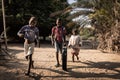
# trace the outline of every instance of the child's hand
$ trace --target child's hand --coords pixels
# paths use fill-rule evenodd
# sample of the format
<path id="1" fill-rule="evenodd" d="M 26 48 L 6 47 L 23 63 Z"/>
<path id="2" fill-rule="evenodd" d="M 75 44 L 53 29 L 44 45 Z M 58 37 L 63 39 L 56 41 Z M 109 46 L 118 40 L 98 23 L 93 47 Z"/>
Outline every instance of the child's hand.
<path id="1" fill-rule="evenodd" d="M 63 46 L 67 46 L 65 42 L 64 41 Z"/>
<path id="2" fill-rule="evenodd" d="M 24 37 L 24 34 L 19 34 L 19 37 L 22 37 L 20 38 Z"/>
<path id="3" fill-rule="evenodd" d="M 72 45 L 68 45 L 69 49 L 71 46 Z"/>
<path id="4" fill-rule="evenodd" d="M 54 41 L 52 41 L 52 46 L 54 46 Z"/>
<path id="5" fill-rule="evenodd" d="M 81 47 L 81 44 L 79 44 L 79 47 Z"/>

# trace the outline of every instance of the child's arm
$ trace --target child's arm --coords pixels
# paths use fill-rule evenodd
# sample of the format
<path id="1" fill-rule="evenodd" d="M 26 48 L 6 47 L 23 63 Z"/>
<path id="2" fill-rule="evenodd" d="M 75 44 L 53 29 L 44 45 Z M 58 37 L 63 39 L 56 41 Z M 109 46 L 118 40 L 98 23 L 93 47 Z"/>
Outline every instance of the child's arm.
<path id="1" fill-rule="evenodd" d="M 51 33 L 51 40 L 53 46 L 54 44 L 54 35 L 55 27 L 53 27 Z"/>
<path id="2" fill-rule="evenodd" d="M 80 36 L 79 37 L 79 45 L 81 48 L 82 44 L 82 40 Z"/>
<path id="3" fill-rule="evenodd" d="M 39 29 L 37 28 L 36 32 L 36 36 L 37 46 L 40 47 L 40 43 L 39 34 Z"/>
<path id="4" fill-rule="evenodd" d="M 66 30 L 64 26 L 63 31 L 63 42 L 66 43 Z"/>
<path id="5" fill-rule="evenodd" d="M 71 47 L 71 42 L 72 38 L 71 36 L 68 43 L 68 47 Z"/>
<path id="6" fill-rule="evenodd" d="M 20 37 L 24 37 L 24 29 L 26 28 L 22 27 L 18 32 L 17 35 Z"/>

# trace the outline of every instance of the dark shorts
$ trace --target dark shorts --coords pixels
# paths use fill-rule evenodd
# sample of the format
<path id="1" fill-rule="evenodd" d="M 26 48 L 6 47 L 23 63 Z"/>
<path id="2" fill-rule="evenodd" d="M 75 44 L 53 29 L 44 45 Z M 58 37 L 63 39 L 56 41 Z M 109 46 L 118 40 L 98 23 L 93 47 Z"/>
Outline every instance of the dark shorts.
<path id="1" fill-rule="evenodd" d="M 56 53 L 59 53 L 59 50 L 61 54 L 62 52 L 62 42 L 59 42 L 55 41 L 55 45 Z"/>

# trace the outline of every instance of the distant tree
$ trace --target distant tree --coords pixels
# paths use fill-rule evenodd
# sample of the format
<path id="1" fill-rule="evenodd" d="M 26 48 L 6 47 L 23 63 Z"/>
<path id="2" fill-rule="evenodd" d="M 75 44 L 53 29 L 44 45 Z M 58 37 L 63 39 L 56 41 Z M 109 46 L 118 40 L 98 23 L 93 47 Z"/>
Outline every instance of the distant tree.
<path id="1" fill-rule="evenodd" d="M 73 9 L 77 7 L 84 8 L 91 8 L 96 11 L 93 13 L 88 12 L 84 11 L 79 11 L 76 13 L 66 18 L 68 19 L 72 19 L 81 15 L 84 14 L 88 15 L 92 20 L 91 24 L 93 24 L 94 25 L 91 25 L 95 27 L 95 31 L 94 32 L 98 38 L 99 42 L 99 44 L 98 48 L 103 50 L 116 51 L 120 51 L 120 44 L 119 46 L 120 42 L 120 0 L 77 0 L 77 3 L 72 4 L 72 7 L 71 5 L 65 9 L 60 12 L 56 13 L 56 14 L 60 14 L 60 13 L 64 14 L 65 12 L 69 12 L 73 10 Z M 85 24 L 84 22 L 83 24 Z"/>
<path id="2" fill-rule="evenodd" d="M 45 40 L 45 37 L 50 35 L 52 26 L 55 25 L 55 22 L 54 22 L 58 16 L 54 17 L 51 17 L 50 14 L 56 11 L 58 11 L 63 9 L 68 5 L 64 2 L 66 2 L 66 0 L 21 0 L 23 1 L 19 0 L 5 0 L 5 4 L 6 18 L 6 23 L 7 27 L 10 27 L 10 30 L 8 32 L 8 36 L 13 37 L 15 37 L 17 32 L 21 26 L 26 24 L 28 23 L 28 19 L 32 16 L 36 16 L 38 19 L 38 25 L 37 25 L 40 30 L 40 36 L 42 36 Z M 13 33 L 12 31 L 14 30 L 15 32 Z"/>
<path id="3" fill-rule="evenodd" d="M 96 11 L 94 15 L 93 13 L 92 19 L 93 18 L 94 25 L 96 29 L 96 31 L 98 34 L 98 38 L 100 41 L 100 43 L 98 47 L 99 49 L 113 51 L 120 51 L 120 46 L 118 42 L 120 41 L 119 36 L 120 38 L 120 22 L 119 24 L 120 16 L 120 1 L 118 0 L 108 0 L 110 1 L 102 0 L 96 0 L 96 4 L 95 7 Z"/>

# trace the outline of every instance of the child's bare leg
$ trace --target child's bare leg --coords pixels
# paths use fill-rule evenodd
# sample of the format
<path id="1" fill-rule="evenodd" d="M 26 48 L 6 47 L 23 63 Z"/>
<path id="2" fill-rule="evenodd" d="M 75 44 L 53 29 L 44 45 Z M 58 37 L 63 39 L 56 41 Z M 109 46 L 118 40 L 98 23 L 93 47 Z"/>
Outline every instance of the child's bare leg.
<path id="1" fill-rule="evenodd" d="M 78 54 L 77 56 L 76 54 L 77 60 L 79 60 Z"/>
<path id="2" fill-rule="evenodd" d="M 78 53 L 76 55 L 77 60 L 79 60 Z"/>
<path id="3" fill-rule="evenodd" d="M 75 55 L 77 59 L 78 60 L 79 60 L 78 53 L 75 54 Z"/>
<path id="4" fill-rule="evenodd" d="M 72 54 L 72 60 L 74 63 L 74 54 Z"/>
<path id="5" fill-rule="evenodd" d="M 28 58 L 29 62 L 28 63 L 28 69 L 26 73 L 25 74 L 25 75 L 29 75 L 30 73 L 32 62 L 32 55 L 29 55 Z"/>

